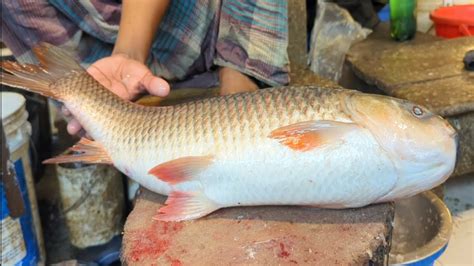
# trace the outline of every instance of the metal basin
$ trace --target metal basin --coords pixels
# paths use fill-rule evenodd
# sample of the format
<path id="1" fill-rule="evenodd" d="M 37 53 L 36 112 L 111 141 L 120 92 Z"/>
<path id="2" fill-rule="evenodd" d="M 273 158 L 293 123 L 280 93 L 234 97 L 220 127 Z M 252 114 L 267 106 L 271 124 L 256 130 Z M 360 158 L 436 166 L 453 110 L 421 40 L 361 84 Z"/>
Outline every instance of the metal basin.
<path id="1" fill-rule="evenodd" d="M 389 260 L 389 265 L 431 265 L 444 251 L 450 238 L 452 226 L 452 221 L 450 213 L 444 202 L 433 193 L 428 191 L 409 198 L 395 202 L 395 217 L 392 240 L 392 245 Z"/>

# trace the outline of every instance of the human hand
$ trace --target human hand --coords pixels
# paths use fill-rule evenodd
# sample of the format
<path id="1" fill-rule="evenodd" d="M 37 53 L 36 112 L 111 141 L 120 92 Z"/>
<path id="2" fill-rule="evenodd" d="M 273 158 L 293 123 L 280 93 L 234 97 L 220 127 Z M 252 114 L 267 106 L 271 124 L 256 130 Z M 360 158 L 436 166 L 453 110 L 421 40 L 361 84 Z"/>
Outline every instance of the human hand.
<path id="1" fill-rule="evenodd" d="M 145 91 L 153 95 L 163 97 L 168 95 L 169 91 L 169 84 L 164 80 L 153 75 L 146 65 L 140 62 L 130 58 L 124 54 L 115 54 L 99 60 L 90 66 L 86 71 L 100 83 L 108 89 L 122 98 L 128 100 L 134 100 L 137 96 Z M 80 124 L 64 106 L 62 109 L 64 115 L 71 118 L 67 126 L 68 133 L 72 135 L 78 134 L 82 128 Z"/>

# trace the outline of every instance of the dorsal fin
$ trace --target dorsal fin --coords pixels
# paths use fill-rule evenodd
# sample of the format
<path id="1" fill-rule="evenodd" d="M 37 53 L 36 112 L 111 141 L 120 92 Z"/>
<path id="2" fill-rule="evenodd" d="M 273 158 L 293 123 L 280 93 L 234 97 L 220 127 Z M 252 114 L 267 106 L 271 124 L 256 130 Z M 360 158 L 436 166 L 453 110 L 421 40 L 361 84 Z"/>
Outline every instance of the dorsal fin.
<path id="1" fill-rule="evenodd" d="M 54 99 L 61 100 L 60 92 L 54 90 L 52 84 L 58 80 L 67 76 L 73 73 L 81 73 L 86 71 L 74 60 L 73 56 L 62 49 L 46 43 L 42 43 L 32 49 L 40 62 L 40 65 L 25 64 L 9 61 L 1 61 L 0 66 L 5 72 L 0 72 L 0 83 L 9 86 L 22 89 L 43 95 Z"/>

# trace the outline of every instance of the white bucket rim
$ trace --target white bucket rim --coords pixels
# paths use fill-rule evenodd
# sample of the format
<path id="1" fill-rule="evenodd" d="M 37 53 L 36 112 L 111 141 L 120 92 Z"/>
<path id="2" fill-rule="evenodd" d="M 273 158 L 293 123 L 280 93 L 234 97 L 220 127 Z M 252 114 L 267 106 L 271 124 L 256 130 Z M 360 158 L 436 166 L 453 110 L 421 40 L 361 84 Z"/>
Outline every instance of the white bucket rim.
<path id="1" fill-rule="evenodd" d="M 4 91 L 0 92 L 1 98 L 2 107 L 1 108 L 2 112 L 1 116 L 2 118 L 2 122 L 6 120 L 20 110 L 25 107 L 26 100 L 24 96 L 21 94 L 13 92 L 2 92 Z"/>
<path id="2" fill-rule="evenodd" d="M 13 54 L 11 50 L 9 48 L 5 47 L 4 48 L 0 48 L 0 53 L 1 57 L 8 57 L 13 56 Z"/>

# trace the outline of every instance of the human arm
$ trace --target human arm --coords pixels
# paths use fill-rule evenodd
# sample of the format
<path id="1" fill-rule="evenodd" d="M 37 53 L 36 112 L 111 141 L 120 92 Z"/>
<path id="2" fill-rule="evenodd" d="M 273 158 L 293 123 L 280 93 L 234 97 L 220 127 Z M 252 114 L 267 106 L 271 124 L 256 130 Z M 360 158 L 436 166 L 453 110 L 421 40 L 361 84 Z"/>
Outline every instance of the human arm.
<path id="1" fill-rule="evenodd" d="M 90 66 L 87 70 L 95 79 L 107 88 L 122 98 L 128 100 L 132 100 L 145 91 L 151 94 L 164 97 L 169 93 L 169 84 L 164 80 L 153 75 L 145 63 L 149 54 L 154 37 L 170 3 L 170 0 L 123 0 L 122 11 L 118 36 L 113 50 L 112 55 L 99 60 Z M 68 124 L 67 130 L 71 134 L 77 134 L 82 128 L 80 124 L 76 119 L 72 119 Z M 65 108 L 62 112 L 66 115 L 71 115 Z"/>

